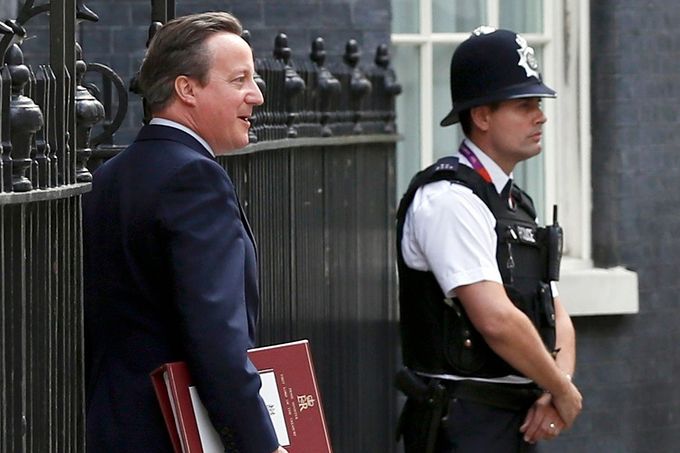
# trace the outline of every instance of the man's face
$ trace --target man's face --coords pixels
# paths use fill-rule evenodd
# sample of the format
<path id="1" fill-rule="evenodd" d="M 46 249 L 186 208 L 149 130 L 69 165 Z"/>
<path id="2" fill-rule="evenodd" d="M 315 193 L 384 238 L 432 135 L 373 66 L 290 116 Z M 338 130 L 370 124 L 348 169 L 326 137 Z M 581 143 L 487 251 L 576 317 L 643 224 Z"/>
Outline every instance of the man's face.
<path id="1" fill-rule="evenodd" d="M 208 38 L 205 45 L 212 55 L 212 63 L 205 86 L 197 88 L 196 96 L 195 123 L 196 132 L 210 144 L 215 154 L 224 154 L 248 145 L 249 118 L 252 114 L 254 106 L 261 105 L 264 101 L 262 94 L 253 79 L 254 69 L 252 51 L 246 42 L 240 37 L 231 33 L 220 33 Z"/>
<path id="2" fill-rule="evenodd" d="M 542 126 L 547 120 L 541 108 L 541 98 L 525 98 L 502 101 L 495 110 L 489 108 L 488 115 L 488 137 L 490 141 L 490 147 L 500 160 L 513 165 L 541 153 Z"/>

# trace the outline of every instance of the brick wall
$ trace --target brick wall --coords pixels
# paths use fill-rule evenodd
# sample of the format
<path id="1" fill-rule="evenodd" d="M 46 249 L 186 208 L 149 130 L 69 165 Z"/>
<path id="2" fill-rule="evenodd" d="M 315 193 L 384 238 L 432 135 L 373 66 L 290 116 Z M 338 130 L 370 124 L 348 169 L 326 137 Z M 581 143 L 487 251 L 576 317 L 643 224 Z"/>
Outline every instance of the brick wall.
<path id="1" fill-rule="evenodd" d="M 14 2 L 7 2 L 7 0 L 0 0 L 0 18 L 12 18 L 16 17 L 17 11 L 17 4 Z"/>
<path id="2" fill-rule="evenodd" d="M 652 2 L 601 0 L 591 2 L 592 101 L 593 247 L 595 262 L 602 266 L 622 265 L 639 273 L 640 313 L 635 315 L 580 318 L 575 319 L 578 339 L 578 368 L 576 379 L 585 396 L 585 409 L 573 432 L 543 451 L 568 452 L 676 452 L 680 445 L 680 389 L 677 384 L 680 367 L 679 289 L 680 241 L 676 238 L 680 227 L 680 132 L 678 126 L 680 98 L 680 39 L 676 29 L 680 19 L 680 4 L 672 0 L 659 0 Z"/>
<path id="3" fill-rule="evenodd" d="M 307 59 L 312 40 L 318 36 L 325 38 L 328 55 L 327 65 L 339 64 L 347 40 L 353 38 L 358 41 L 363 52 L 362 62 L 367 65 L 371 64 L 376 47 L 380 44 L 389 42 L 390 17 L 390 0 L 246 0 L 226 1 L 206 0 L 177 0 L 176 11 L 178 16 L 195 12 L 219 10 L 232 12 L 241 20 L 245 28 L 251 31 L 253 49 L 257 56 L 271 56 L 275 35 L 281 31 L 287 34 L 294 59 Z M 99 23 L 81 23 L 79 41 L 83 48 L 86 61 L 103 63 L 113 68 L 127 84 L 138 68 L 144 54 L 151 11 L 151 2 L 147 0 L 116 0 L 114 7 L 111 0 L 89 0 L 86 5 L 100 16 Z M 47 19 L 44 15 L 30 22 L 29 31 L 38 38 L 25 42 L 27 62 L 47 61 Z M 141 121 L 141 105 L 136 95 L 131 94 L 129 107 L 130 113 L 114 139 L 117 144 L 129 143 L 134 137 Z"/>

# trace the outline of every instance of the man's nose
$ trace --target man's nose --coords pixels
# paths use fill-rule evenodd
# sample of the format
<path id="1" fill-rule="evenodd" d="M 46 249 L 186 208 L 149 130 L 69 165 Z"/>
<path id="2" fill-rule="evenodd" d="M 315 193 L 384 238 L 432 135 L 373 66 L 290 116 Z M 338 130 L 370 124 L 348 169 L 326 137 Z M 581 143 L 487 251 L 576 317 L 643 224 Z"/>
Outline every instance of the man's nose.
<path id="1" fill-rule="evenodd" d="M 547 118 L 545 114 L 541 108 L 539 106 L 538 111 L 537 121 L 536 119 L 537 124 L 543 124 L 547 122 Z"/>
<path id="2" fill-rule="evenodd" d="M 264 98 L 262 93 L 256 83 L 252 81 L 252 87 L 246 99 L 246 103 L 253 105 L 262 105 L 264 102 Z"/>

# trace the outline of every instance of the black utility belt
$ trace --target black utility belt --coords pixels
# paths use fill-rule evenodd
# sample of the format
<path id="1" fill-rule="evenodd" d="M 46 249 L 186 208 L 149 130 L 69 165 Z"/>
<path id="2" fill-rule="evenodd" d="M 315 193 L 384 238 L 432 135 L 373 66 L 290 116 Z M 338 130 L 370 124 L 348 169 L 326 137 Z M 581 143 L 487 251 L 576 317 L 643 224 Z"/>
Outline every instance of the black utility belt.
<path id="1" fill-rule="evenodd" d="M 509 384 L 495 383 L 471 380 L 458 380 L 436 379 L 446 390 L 447 396 L 452 399 L 456 398 L 462 400 L 490 406 L 502 409 L 516 411 L 522 411 L 526 410 L 542 395 L 543 391 L 534 384 Z"/>

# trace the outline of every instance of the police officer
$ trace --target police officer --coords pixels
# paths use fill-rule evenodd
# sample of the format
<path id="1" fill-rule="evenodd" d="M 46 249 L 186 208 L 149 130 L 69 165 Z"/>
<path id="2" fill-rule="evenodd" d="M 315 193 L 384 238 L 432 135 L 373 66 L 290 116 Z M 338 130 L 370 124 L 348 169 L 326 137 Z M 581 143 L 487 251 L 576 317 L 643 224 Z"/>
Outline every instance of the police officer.
<path id="1" fill-rule="evenodd" d="M 570 379 L 575 367 L 575 336 L 571 321 L 556 293 L 562 242 L 561 229 L 557 224 L 539 228 L 531 198 L 511 182 L 515 165 L 540 153 L 544 116 L 540 99 L 555 97 L 555 92 L 542 82 L 533 50 L 521 36 L 509 30 L 480 27 L 456 49 L 451 62 L 452 111 L 440 122 L 443 127 L 460 122 L 465 136 L 456 156 L 443 158 L 414 177 L 398 208 L 397 238 L 402 346 L 405 368 L 397 375 L 397 386 L 408 396 L 399 426 L 407 453 L 438 452 L 532 452 L 537 441 L 552 439 L 571 426 L 581 409 L 582 397 Z"/>

